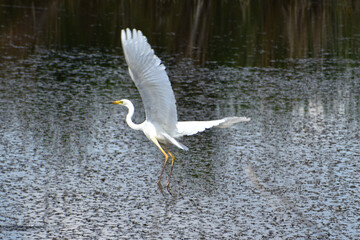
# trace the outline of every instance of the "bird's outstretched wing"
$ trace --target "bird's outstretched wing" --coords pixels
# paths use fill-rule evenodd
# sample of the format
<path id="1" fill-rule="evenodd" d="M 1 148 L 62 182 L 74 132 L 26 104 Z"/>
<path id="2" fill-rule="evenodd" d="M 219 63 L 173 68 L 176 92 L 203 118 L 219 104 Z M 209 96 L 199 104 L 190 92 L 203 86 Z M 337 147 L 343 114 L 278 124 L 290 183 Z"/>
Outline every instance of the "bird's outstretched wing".
<path id="1" fill-rule="evenodd" d="M 133 29 L 132 32 L 129 28 L 121 31 L 121 39 L 126 61 L 128 65 L 130 75 L 141 95 L 145 110 L 146 118 L 149 121 L 162 127 L 168 134 L 173 135 L 176 131 L 177 115 L 175 98 L 169 79 L 165 70 L 165 66 L 161 64 L 161 60 L 155 55 L 153 50 L 140 30 Z"/>
<path id="2" fill-rule="evenodd" d="M 222 119 L 218 120 L 206 121 L 188 121 L 178 122 L 177 125 L 178 132 L 173 136 L 176 137 L 180 137 L 186 135 L 192 135 L 205 130 L 213 127 L 220 128 L 227 128 L 239 122 L 245 122 L 250 121 L 250 118 L 244 117 L 229 117 Z"/>

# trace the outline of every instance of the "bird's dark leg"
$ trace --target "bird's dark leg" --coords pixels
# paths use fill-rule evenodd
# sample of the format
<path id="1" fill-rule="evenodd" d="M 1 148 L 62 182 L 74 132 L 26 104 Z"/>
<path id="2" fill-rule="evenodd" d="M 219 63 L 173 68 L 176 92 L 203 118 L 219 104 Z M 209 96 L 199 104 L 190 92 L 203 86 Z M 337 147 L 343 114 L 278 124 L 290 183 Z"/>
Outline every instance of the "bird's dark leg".
<path id="1" fill-rule="evenodd" d="M 171 192 L 170 185 L 170 181 L 174 165 L 175 159 L 175 158 L 171 152 L 167 150 L 168 154 L 170 155 L 172 159 L 170 173 L 169 172 L 169 177 L 168 181 L 167 186 L 168 191 L 172 194 Z"/>
<path id="2" fill-rule="evenodd" d="M 161 151 L 164 154 L 165 158 L 164 164 L 158 180 L 157 182 L 158 186 L 158 188 L 159 188 L 161 192 L 163 192 L 162 189 L 161 181 L 162 175 L 165 169 L 166 164 L 168 160 L 168 156 L 161 146 L 157 140 L 157 139 L 153 138 L 155 139 L 151 139 L 155 144 Z"/>
<path id="3" fill-rule="evenodd" d="M 158 186 L 162 193 L 162 189 L 161 180 L 162 176 L 165 169 L 165 167 L 167 163 L 168 159 L 168 155 L 164 152 L 163 153 L 165 157 L 165 160 L 163 165 L 162 170 L 160 174 L 159 178 L 157 182 Z"/>

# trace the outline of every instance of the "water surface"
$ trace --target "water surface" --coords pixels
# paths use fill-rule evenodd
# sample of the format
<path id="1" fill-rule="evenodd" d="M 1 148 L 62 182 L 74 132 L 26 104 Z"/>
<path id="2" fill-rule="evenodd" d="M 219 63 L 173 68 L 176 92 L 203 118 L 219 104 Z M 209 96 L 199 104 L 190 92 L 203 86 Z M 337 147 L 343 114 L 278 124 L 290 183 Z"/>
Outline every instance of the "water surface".
<path id="1" fill-rule="evenodd" d="M 29 6 L 20 3 L 12 5 L 0 4 L 1 12 L 12 19 L 4 22 L 1 28 L 0 90 L 1 94 L 0 137 L 0 238 L 9 239 L 97 238 L 118 239 L 142 239 L 146 238 L 191 239 L 360 239 L 359 213 L 360 131 L 359 27 L 354 23 L 360 18 L 357 2 L 345 1 L 339 9 L 320 1 L 318 5 L 307 1 L 302 4 L 276 4 L 270 8 L 265 4 L 235 5 L 211 3 L 162 5 L 156 1 L 149 4 L 148 13 L 136 6 L 143 2 L 114 4 L 92 2 L 86 11 L 80 11 L 82 5 L 68 2 L 43 5 L 35 1 Z M 124 121 L 126 109 L 104 103 L 126 97 L 134 102 L 136 109 L 135 122 L 143 122 L 144 114 L 141 99 L 129 77 L 119 41 L 119 30 L 128 25 L 142 29 L 167 67 L 177 101 L 179 120 L 217 119 L 226 116 L 247 116 L 252 118 L 251 122 L 239 124 L 229 129 L 214 129 L 195 136 L 185 137 L 180 141 L 191 149 L 187 152 L 171 148 L 177 158 L 172 178 L 172 189 L 176 196 L 158 191 L 156 183 L 163 161 L 162 153 L 139 132 L 130 129 Z M 180 27 L 178 19 L 187 15 L 181 9 L 189 11 L 188 25 Z M 297 22 L 290 19 L 300 19 L 306 34 L 295 31 Z M 31 28 L 20 28 L 28 19 Z M 276 9 L 282 9 L 276 17 L 270 13 Z M 214 25 L 214 16 L 220 20 Z"/>

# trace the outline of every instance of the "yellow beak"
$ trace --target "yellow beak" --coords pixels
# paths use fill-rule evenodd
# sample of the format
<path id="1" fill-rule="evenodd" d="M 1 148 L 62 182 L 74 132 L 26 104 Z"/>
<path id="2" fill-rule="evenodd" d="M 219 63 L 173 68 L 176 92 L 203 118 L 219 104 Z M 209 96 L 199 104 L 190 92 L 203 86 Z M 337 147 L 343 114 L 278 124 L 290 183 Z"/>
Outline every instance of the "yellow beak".
<path id="1" fill-rule="evenodd" d="M 123 102 L 119 100 L 120 101 L 114 101 L 108 103 L 112 104 L 122 104 Z"/>

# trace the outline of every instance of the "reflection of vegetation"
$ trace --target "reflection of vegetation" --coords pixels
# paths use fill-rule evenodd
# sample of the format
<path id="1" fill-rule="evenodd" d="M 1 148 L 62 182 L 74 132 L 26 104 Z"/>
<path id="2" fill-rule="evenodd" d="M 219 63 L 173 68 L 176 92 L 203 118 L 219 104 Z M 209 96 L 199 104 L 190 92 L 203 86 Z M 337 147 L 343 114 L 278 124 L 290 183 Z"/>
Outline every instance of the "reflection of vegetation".
<path id="1" fill-rule="evenodd" d="M 351 0 L 337 1 L 252 1 L 248 0 L 230 1 L 147 1 L 141 0 L 129 1 L 35 1 L 27 2 L 15 0 L 11 1 L 1 1 L 0 6 L 3 13 L 0 17 L 2 23 L 0 41 L 2 47 L 8 55 L 20 55 L 37 46 L 64 47 L 98 47 L 108 49 L 120 47 L 120 29 L 126 27 L 136 27 L 143 30 L 153 45 L 165 46 L 172 51 L 202 62 L 215 60 L 224 62 L 231 61 L 241 65 L 269 66 L 275 60 L 290 58 L 323 57 L 328 55 L 346 58 L 359 58 L 360 18 L 360 2 Z"/>

